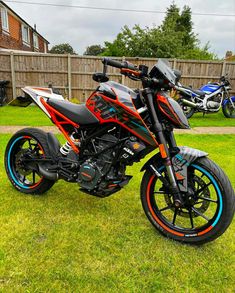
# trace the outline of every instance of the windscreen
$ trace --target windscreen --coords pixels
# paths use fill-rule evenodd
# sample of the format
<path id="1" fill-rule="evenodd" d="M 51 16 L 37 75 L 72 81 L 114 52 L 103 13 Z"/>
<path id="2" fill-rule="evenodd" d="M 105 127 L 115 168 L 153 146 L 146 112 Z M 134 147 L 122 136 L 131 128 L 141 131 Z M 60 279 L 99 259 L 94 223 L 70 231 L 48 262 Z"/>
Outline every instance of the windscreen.
<path id="1" fill-rule="evenodd" d="M 151 77 L 162 78 L 162 76 L 166 79 L 171 83 L 174 85 L 176 84 L 176 79 L 177 79 L 176 75 L 175 75 L 173 70 L 172 70 L 168 61 L 164 59 L 159 59 L 158 61 L 153 68 L 150 73 L 150 75 Z"/>

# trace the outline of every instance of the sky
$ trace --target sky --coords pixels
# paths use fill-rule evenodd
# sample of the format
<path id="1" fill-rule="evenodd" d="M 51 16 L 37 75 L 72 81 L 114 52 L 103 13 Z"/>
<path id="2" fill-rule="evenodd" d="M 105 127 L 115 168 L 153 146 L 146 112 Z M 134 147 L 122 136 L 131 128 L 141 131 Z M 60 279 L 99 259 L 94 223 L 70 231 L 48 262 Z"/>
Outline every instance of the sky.
<path id="1" fill-rule="evenodd" d="M 12 3 L 5 1 L 10 7 L 32 26 L 36 23 L 38 32 L 44 36 L 49 41 L 51 46 L 62 43 L 70 43 L 77 53 L 82 55 L 87 46 L 95 44 L 103 45 L 105 41 L 113 41 L 124 25 L 131 27 L 137 24 L 143 27 L 156 25 L 160 25 L 164 17 L 164 14 L 124 12 L 81 9 L 65 7 L 55 7 L 32 5 L 20 3 Z M 225 16 L 203 16 L 193 15 L 192 18 L 194 25 L 194 32 L 198 34 L 201 45 L 205 45 L 209 41 L 211 51 L 218 55 L 219 58 L 223 58 L 227 50 L 235 52 L 235 16 L 231 17 Z M 163 0 L 159 1 L 153 0 L 98 0 L 24 0 L 28 2 L 37 2 L 73 5 L 89 6 L 130 9 L 164 11 L 172 2 L 172 0 Z M 213 13 L 235 15 L 235 0 L 229 0 L 224 1 L 218 0 L 188 0 L 186 3 L 191 8 L 193 13 Z M 184 0 L 174 0 L 175 4 L 181 8 L 186 4 Z"/>

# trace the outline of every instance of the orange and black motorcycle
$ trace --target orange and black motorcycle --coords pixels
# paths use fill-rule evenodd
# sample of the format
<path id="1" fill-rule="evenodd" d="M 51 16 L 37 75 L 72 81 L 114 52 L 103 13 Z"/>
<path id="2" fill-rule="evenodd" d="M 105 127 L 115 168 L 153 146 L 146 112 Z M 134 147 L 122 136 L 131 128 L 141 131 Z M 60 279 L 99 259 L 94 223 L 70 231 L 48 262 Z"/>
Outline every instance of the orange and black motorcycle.
<path id="1" fill-rule="evenodd" d="M 231 222 L 234 214 L 235 202 L 234 192 L 229 180 L 223 171 L 207 157 L 208 153 L 188 147 L 178 147 L 173 133 L 174 128 L 188 129 L 189 124 L 179 104 L 167 95 L 167 91 L 176 85 L 180 77 L 179 72 L 173 71 L 165 61 L 161 60 L 149 71 L 148 67 L 144 65 L 137 67 L 130 63 L 104 58 L 104 69 L 102 73 L 95 73 L 92 78 L 100 84 L 85 104 L 77 105 L 64 100 L 60 95 L 54 94 L 52 89 L 27 87 L 23 89 L 25 96 L 18 99 L 16 103 L 21 103 L 26 106 L 33 102 L 39 106 L 65 136 L 67 142 L 61 146 L 57 138 L 51 133 L 46 133 L 36 128 L 28 128 L 18 131 L 10 140 L 7 146 L 5 156 L 5 165 L 8 176 L 13 186 L 21 192 L 28 194 L 41 194 L 50 189 L 57 180 L 63 179 L 69 182 L 77 182 L 82 192 L 103 198 L 111 195 L 122 189 L 133 177 L 126 175 L 126 167 L 139 161 L 152 151 L 159 149 L 159 153 L 155 155 L 144 164 L 141 171 L 145 171 L 141 185 L 141 201 L 147 217 L 156 229 L 169 238 L 189 243 L 200 244 L 214 240 L 224 232 Z M 118 83 L 109 81 L 107 74 L 108 65 L 121 69 L 121 73 L 134 80 L 142 81 L 143 90 L 134 91 Z"/>

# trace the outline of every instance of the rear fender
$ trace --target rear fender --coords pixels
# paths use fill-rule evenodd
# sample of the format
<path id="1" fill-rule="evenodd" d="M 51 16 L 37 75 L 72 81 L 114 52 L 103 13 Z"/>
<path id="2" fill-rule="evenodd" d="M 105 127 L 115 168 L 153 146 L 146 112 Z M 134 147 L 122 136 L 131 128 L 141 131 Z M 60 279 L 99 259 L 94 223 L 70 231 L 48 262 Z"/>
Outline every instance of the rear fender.
<path id="1" fill-rule="evenodd" d="M 188 174 L 187 170 L 190 165 L 199 158 L 208 156 L 208 153 L 195 149 L 188 147 L 184 146 L 182 147 L 178 147 L 180 151 L 172 158 L 172 161 L 179 187 L 181 191 L 187 191 L 188 185 L 188 177 L 187 179 Z M 144 165 L 141 170 L 141 172 L 148 169 L 156 175 L 155 171 L 149 166 L 153 165 L 154 167 L 159 168 L 163 165 L 161 157 L 159 153 L 158 153 L 148 160 Z"/>
<path id="2" fill-rule="evenodd" d="M 51 156 L 53 160 L 57 160 L 59 155 L 60 156 L 61 156 L 60 149 L 61 146 L 58 140 L 55 136 L 55 135 L 51 133 L 47 133 L 47 143 L 50 155 Z"/>

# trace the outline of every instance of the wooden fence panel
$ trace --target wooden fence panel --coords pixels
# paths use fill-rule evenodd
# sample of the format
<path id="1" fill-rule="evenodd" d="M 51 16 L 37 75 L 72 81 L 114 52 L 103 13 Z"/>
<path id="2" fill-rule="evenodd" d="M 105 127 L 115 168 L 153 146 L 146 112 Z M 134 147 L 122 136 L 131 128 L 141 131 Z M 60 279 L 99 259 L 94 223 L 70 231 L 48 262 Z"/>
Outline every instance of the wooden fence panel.
<path id="1" fill-rule="evenodd" d="M 11 83 L 7 90 L 9 100 L 11 100 L 13 95 L 21 95 L 21 87 L 28 86 L 34 86 L 47 87 L 51 84 L 60 90 L 63 95 L 68 98 L 74 97 L 83 102 L 88 98 L 98 85 L 92 78 L 93 72 L 103 72 L 102 57 L 61 55 L 30 53 L 5 53 L 0 53 L 0 79 L 10 80 Z M 185 85 L 191 85 L 195 88 L 199 88 L 209 81 L 217 81 L 221 75 L 227 73 L 231 80 L 232 88 L 231 94 L 235 94 L 235 62 L 228 62 L 189 60 L 184 60 L 170 59 L 169 62 L 172 68 L 179 69 L 182 73 L 181 83 Z M 122 83 L 131 88 L 141 88 L 141 83 L 133 81 L 121 75 L 119 69 L 108 67 L 108 73 L 110 80 Z M 151 68 L 158 60 L 154 58 L 115 58 L 113 59 L 128 61 L 137 65 L 143 64 Z"/>

